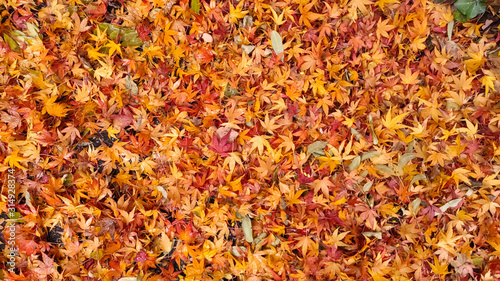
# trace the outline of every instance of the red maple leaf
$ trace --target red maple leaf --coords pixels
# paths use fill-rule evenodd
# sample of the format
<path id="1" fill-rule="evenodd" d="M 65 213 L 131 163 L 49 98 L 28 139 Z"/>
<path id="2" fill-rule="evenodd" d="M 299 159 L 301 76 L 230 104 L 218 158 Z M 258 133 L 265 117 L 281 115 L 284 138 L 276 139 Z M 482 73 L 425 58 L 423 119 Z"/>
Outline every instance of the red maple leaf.
<path id="1" fill-rule="evenodd" d="M 137 30 L 139 37 L 143 42 L 150 41 L 151 39 L 149 35 L 151 34 L 151 29 L 147 23 L 144 23 L 138 27 Z"/>
<path id="2" fill-rule="evenodd" d="M 107 12 L 107 4 L 103 2 L 102 2 L 98 5 L 94 5 L 96 4 L 90 5 L 88 6 L 85 11 L 89 14 L 93 15 L 89 18 L 92 18 L 90 19 L 97 18 L 106 14 Z"/>
<path id="3" fill-rule="evenodd" d="M 309 164 L 305 166 L 303 172 L 301 171 L 303 170 L 297 170 L 298 180 L 301 184 L 306 184 L 310 183 L 314 181 L 314 177 L 310 174 L 312 174 L 312 170 Z"/>
<path id="4" fill-rule="evenodd" d="M 431 204 L 428 204 L 428 206 L 421 210 L 422 215 L 428 214 L 427 215 L 429 220 L 432 220 L 432 217 L 433 219 L 436 213 L 441 213 L 441 210 L 437 207 Z"/>
<path id="5" fill-rule="evenodd" d="M 471 159 L 475 159 L 473 158 L 476 153 L 479 149 L 480 148 L 480 144 L 478 140 L 476 139 L 473 140 L 473 141 L 467 144 L 467 147 L 464 152 L 465 154 L 469 155 L 470 160 Z"/>
<path id="6" fill-rule="evenodd" d="M 208 147 L 213 151 L 223 156 L 230 156 L 227 152 L 231 150 L 232 146 L 232 144 L 228 142 L 230 136 L 230 132 L 228 132 L 219 140 L 217 137 L 215 133 L 214 133 L 212 141 L 212 145 Z"/>
<path id="7" fill-rule="evenodd" d="M 38 252 L 38 245 L 35 241 L 31 240 L 23 240 L 25 241 L 20 241 L 19 246 L 19 248 L 20 250 L 25 252 L 27 256 Z"/>
<path id="8" fill-rule="evenodd" d="M 140 250 L 137 254 L 135 258 L 134 259 L 135 262 L 145 262 L 147 260 L 148 256 L 148 255 L 144 250 Z"/>

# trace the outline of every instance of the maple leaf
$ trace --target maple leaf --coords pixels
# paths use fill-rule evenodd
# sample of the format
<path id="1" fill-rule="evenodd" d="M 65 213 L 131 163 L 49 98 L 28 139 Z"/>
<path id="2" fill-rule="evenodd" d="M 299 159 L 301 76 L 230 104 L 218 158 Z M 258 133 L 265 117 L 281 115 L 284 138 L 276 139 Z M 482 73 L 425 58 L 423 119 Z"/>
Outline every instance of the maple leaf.
<path id="1" fill-rule="evenodd" d="M 485 89 L 485 95 L 488 96 L 490 90 L 494 90 L 494 81 L 496 81 L 496 78 L 493 76 L 495 75 L 490 72 L 492 71 L 485 70 L 484 72 L 488 75 L 483 76 L 480 80 Z"/>
<path id="2" fill-rule="evenodd" d="M 412 73 L 412 71 L 407 67 L 404 74 L 400 74 L 401 79 L 403 84 L 407 85 L 411 85 L 416 84 L 421 81 L 417 79 L 419 75 L 419 71 Z"/>
<path id="3" fill-rule="evenodd" d="M 383 12 L 384 10 L 385 6 L 388 5 L 396 3 L 399 4 L 400 2 L 396 0 L 378 0 L 376 3 L 376 5 L 380 7 Z"/>
<path id="4" fill-rule="evenodd" d="M 299 199 L 306 190 L 304 189 L 300 190 L 297 192 L 295 192 L 293 188 L 292 188 L 288 194 L 286 194 L 286 198 L 288 203 L 292 205 L 297 204 L 302 204 L 306 203 L 300 200 Z"/>
<path id="5" fill-rule="evenodd" d="M 75 28 L 72 33 L 77 36 L 81 33 L 85 32 L 91 29 L 92 28 L 91 26 L 87 26 L 88 22 L 88 18 L 84 18 L 82 21 L 76 12 L 71 15 L 71 17 L 75 22 Z"/>
<path id="6" fill-rule="evenodd" d="M 312 170 L 310 165 L 308 164 L 302 169 L 297 170 L 298 181 L 302 184 L 306 184 L 310 183 L 314 181 L 314 177 L 310 174 L 312 174 Z"/>
<path id="7" fill-rule="evenodd" d="M 55 271 L 56 268 L 53 259 L 52 259 L 44 253 L 42 253 L 42 258 L 43 262 L 38 261 L 38 267 L 33 270 L 38 274 L 39 278 L 45 278 L 49 275 L 52 275 Z"/>
<path id="8" fill-rule="evenodd" d="M 260 120 L 261 123 L 263 128 L 267 130 L 268 133 L 273 134 L 275 130 L 279 128 L 281 126 L 275 124 L 276 122 L 281 116 L 276 116 L 271 119 L 269 119 L 269 115 L 267 113 L 264 120 L 265 121 Z"/>
<path id="9" fill-rule="evenodd" d="M 250 153 L 256 149 L 257 149 L 260 155 L 262 155 L 265 147 L 270 151 L 272 150 L 272 149 L 268 141 L 267 140 L 268 137 L 264 135 L 259 135 L 261 136 L 256 136 L 251 139 L 250 138 L 250 143 L 252 143 L 252 145 L 250 149 Z"/>
<path id="10" fill-rule="evenodd" d="M 94 72 L 94 76 L 99 82 L 101 79 L 102 78 L 111 78 L 112 75 L 114 71 L 114 66 L 112 65 L 110 65 L 104 62 L 99 60 L 99 62 L 101 65 L 101 67 L 97 68 Z"/>
<path id="11" fill-rule="evenodd" d="M 376 229 L 377 227 L 376 217 L 378 217 L 378 216 L 377 212 L 365 204 L 357 204 L 355 208 L 358 213 L 359 211 L 359 216 L 362 221 L 366 222 L 366 226 L 367 226 L 372 229 Z"/>
<path id="12" fill-rule="evenodd" d="M 290 7 L 286 7 L 286 10 L 282 11 L 282 13 L 278 16 L 275 10 L 271 8 L 271 11 L 273 16 L 273 20 L 276 25 L 279 26 L 286 22 L 286 18 L 284 19 L 285 12 L 290 9 L 288 8 Z"/>
<path id="13" fill-rule="evenodd" d="M 89 44 L 87 44 L 87 49 L 86 47 L 87 53 L 89 57 L 90 58 L 94 60 L 98 60 L 99 58 L 107 56 L 104 54 L 99 52 L 99 49 L 102 47 L 96 46 L 98 47 L 94 47 Z"/>
<path id="14" fill-rule="evenodd" d="M 305 258 L 307 256 L 307 252 L 309 248 L 314 247 L 315 243 L 308 235 L 297 238 L 298 241 L 296 245 L 296 248 L 300 248 L 302 252 L 302 254 Z"/>
<path id="15" fill-rule="evenodd" d="M 241 19 L 249 12 L 247 11 L 241 11 L 242 6 L 244 2 L 240 2 L 235 8 L 232 4 L 233 3 L 229 3 L 230 10 L 229 17 L 229 21 L 232 23 L 237 24 L 239 19 Z"/>
<path id="16" fill-rule="evenodd" d="M 329 245 L 333 245 L 333 246 L 336 250 L 338 247 L 342 247 L 347 246 L 349 245 L 343 242 L 342 241 L 350 231 L 339 233 L 339 229 L 338 228 L 331 234 L 333 235 L 327 235 L 328 239 L 329 238 L 325 243 Z"/>
<path id="17" fill-rule="evenodd" d="M 409 112 L 404 113 L 396 116 L 397 117 L 392 118 L 392 107 L 387 113 L 385 119 L 382 120 L 383 125 L 389 129 L 389 130 L 394 131 L 398 129 L 404 128 L 407 127 L 407 126 L 400 124 L 409 113 Z"/>
<path id="18" fill-rule="evenodd" d="M 20 165 L 19 162 L 26 159 L 19 156 L 18 157 L 19 150 L 13 150 L 5 159 L 3 164 L 8 163 L 11 168 L 16 167 L 21 169 L 26 170 L 26 168 Z"/>
<path id="19" fill-rule="evenodd" d="M 328 198 L 329 196 L 329 189 L 332 187 L 334 187 L 334 184 L 330 181 L 328 177 L 324 177 L 323 179 L 314 181 L 314 191 L 315 195 L 320 189 L 324 195 Z"/>
<path id="20" fill-rule="evenodd" d="M 441 276 L 441 279 L 444 280 L 446 275 L 449 274 L 448 267 L 448 263 L 444 262 L 443 261 L 442 265 L 436 256 L 434 256 L 434 264 L 433 264 L 429 262 L 429 264 L 435 274 L 442 275 L 444 276 Z"/>
<path id="21" fill-rule="evenodd" d="M 147 260 L 148 256 L 148 255 L 144 250 L 140 250 L 137 254 L 135 258 L 134 257 L 134 261 L 139 263 L 144 262 Z"/>
<path id="22" fill-rule="evenodd" d="M 35 241 L 31 240 L 24 240 L 19 242 L 19 249 L 23 251 L 25 251 L 26 254 L 29 255 L 36 253 L 39 248 L 39 246 Z"/>
<path id="23" fill-rule="evenodd" d="M 373 4 L 370 0 L 352 0 L 350 1 L 349 2 L 348 8 L 349 14 L 349 18 L 353 20 L 357 20 L 358 18 L 358 10 L 360 11 L 363 16 L 364 14 L 364 16 L 368 14 L 368 10 L 367 6 L 369 6 Z"/>
<path id="24" fill-rule="evenodd" d="M 105 2 L 101 2 L 98 4 L 92 3 L 91 5 L 87 6 L 86 10 L 85 8 L 86 13 L 93 15 L 89 18 L 96 18 L 105 15 L 107 12 L 107 6 Z"/>
<path id="25" fill-rule="evenodd" d="M 223 156 L 227 157 L 230 155 L 226 152 L 228 152 L 233 149 L 233 144 L 228 142 L 231 135 L 231 131 L 229 131 L 219 140 L 216 133 L 213 134 L 212 141 L 212 145 L 209 146 L 210 149 L 215 152 Z"/>
<path id="26" fill-rule="evenodd" d="M 311 11 L 311 10 L 315 4 L 316 4 L 317 0 L 313 0 L 312 2 L 308 3 L 305 5 L 302 5 L 305 3 L 301 1 L 299 5 L 299 11 L 301 15 L 299 19 L 299 24 L 303 24 L 308 27 L 312 29 L 311 21 L 314 21 L 319 20 L 324 18 L 324 15 L 312 12 Z"/>
<path id="27" fill-rule="evenodd" d="M 69 110 L 66 106 L 65 104 L 57 103 L 55 102 L 58 97 L 56 96 L 52 96 L 54 97 L 48 98 L 45 101 L 45 105 L 42 112 L 46 112 L 50 115 L 58 117 L 64 117 Z"/>
<path id="28" fill-rule="evenodd" d="M 122 55 L 121 48 L 121 44 L 116 44 L 114 41 L 108 40 L 108 43 L 102 47 L 109 48 L 108 52 L 109 56 L 113 55 L 116 52 Z"/>
<path id="29" fill-rule="evenodd" d="M 389 25 L 389 19 L 387 19 L 383 21 L 380 19 L 377 25 L 377 29 L 376 34 L 379 39 L 382 37 L 389 38 L 389 34 L 387 32 L 395 28 L 395 26 L 393 25 Z M 393 2 L 391 3 L 398 2 L 394 0 L 388 0 Z M 376 3 L 379 4 L 380 1 Z"/>

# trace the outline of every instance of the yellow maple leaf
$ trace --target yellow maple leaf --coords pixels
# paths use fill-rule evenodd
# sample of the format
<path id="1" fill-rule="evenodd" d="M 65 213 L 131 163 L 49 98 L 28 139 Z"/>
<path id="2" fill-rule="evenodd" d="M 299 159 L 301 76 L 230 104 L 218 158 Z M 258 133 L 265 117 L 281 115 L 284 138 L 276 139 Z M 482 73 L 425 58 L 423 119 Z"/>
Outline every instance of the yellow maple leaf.
<path id="1" fill-rule="evenodd" d="M 417 79 L 419 74 L 419 71 L 417 71 L 413 73 L 412 72 L 409 68 L 406 68 L 404 74 L 400 74 L 401 79 L 403 84 L 410 85 L 420 82 L 421 81 Z"/>
<path id="2" fill-rule="evenodd" d="M 489 187 L 498 186 L 500 185 L 500 180 L 496 179 L 498 175 L 500 172 L 500 170 L 495 173 L 495 174 L 488 176 L 485 177 L 482 182 L 483 186 Z"/>
<path id="3" fill-rule="evenodd" d="M 257 149 L 260 155 L 262 155 L 264 150 L 264 146 L 270 150 L 268 151 L 272 151 L 272 149 L 268 141 L 267 140 L 268 137 L 263 135 L 259 136 L 257 136 L 253 137 L 250 141 L 252 144 L 250 151 L 250 153 L 256 149 Z"/>
<path id="4" fill-rule="evenodd" d="M 306 190 L 302 189 L 297 192 L 292 188 L 291 188 L 289 193 L 285 195 L 287 203 L 291 205 L 296 204 L 304 204 L 306 203 L 298 199 Z"/>
<path id="5" fill-rule="evenodd" d="M 278 16 L 274 9 L 271 8 L 271 11 L 273 15 L 273 20 L 277 26 L 279 26 L 286 22 L 286 19 L 284 19 L 285 11 L 284 11 Z M 288 6 L 287 9 L 289 9 Z"/>
<path id="6" fill-rule="evenodd" d="M 294 248 L 301 248 L 302 253 L 305 257 L 307 254 L 308 248 L 314 247 L 315 245 L 315 241 L 314 241 L 308 236 L 304 236 L 297 238 L 298 241 L 296 247 Z"/>
<path id="7" fill-rule="evenodd" d="M 239 19 L 243 18 L 248 12 L 249 11 L 246 11 L 242 12 L 241 9 L 244 2 L 245 1 L 240 1 L 240 2 L 236 7 L 236 8 L 232 6 L 231 2 L 230 4 L 230 8 L 229 21 L 232 23 L 237 24 Z"/>
<path id="8" fill-rule="evenodd" d="M 482 66 L 486 60 L 483 53 L 478 53 L 470 52 L 467 54 L 469 54 L 471 58 L 467 60 L 464 61 L 467 71 L 468 71 L 471 73 L 475 73 L 478 69 L 482 67 Z"/>
<path id="9" fill-rule="evenodd" d="M 492 71 L 483 71 L 485 72 L 489 72 L 493 75 L 487 75 L 483 76 L 480 80 L 482 84 L 485 88 L 485 95 L 488 96 L 489 90 L 494 90 L 494 81 L 496 81 L 496 79 L 492 73 L 490 72 Z"/>
<path id="10" fill-rule="evenodd" d="M 5 158 L 4 163 L 8 163 L 11 168 L 15 167 L 25 170 L 27 169 L 25 168 L 18 163 L 22 160 L 24 160 L 24 158 L 18 156 L 19 150 L 14 150 L 10 155 Z"/>
<path id="11" fill-rule="evenodd" d="M 45 100 L 45 105 L 43 108 L 42 113 L 47 112 L 49 115 L 59 117 L 64 117 L 69 110 L 66 106 L 66 104 L 56 103 L 55 100 L 57 99 L 57 95 Z"/>
<path id="12" fill-rule="evenodd" d="M 387 112 L 386 117 L 386 118 L 382 120 L 383 125 L 389 129 L 390 130 L 395 130 L 407 127 L 408 126 L 400 124 L 403 120 L 409 113 L 409 112 L 398 115 L 393 118 L 392 117 L 392 108 Z"/>
<path id="13" fill-rule="evenodd" d="M 358 9 L 364 17 L 368 14 L 368 7 L 374 4 L 369 0 L 353 0 L 349 2 L 348 13 L 349 11 L 348 17 L 353 20 L 357 20 L 358 18 Z"/>
<path id="14" fill-rule="evenodd" d="M 114 67 L 105 63 L 101 61 L 98 62 L 103 66 L 94 71 L 94 76 L 99 82 L 101 79 L 102 78 L 111 78 L 112 73 L 113 75 Z"/>
<path id="15" fill-rule="evenodd" d="M 165 55 L 161 52 L 162 48 L 159 46 L 148 46 L 143 48 L 143 53 L 142 51 L 141 57 L 147 57 L 149 61 L 153 61 L 154 58 L 158 58 L 162 61 L 164 61 L 164 59 Z M 181 50 L 182 53 L 184 51 L 180 48 Z"/>
<path id="16" fill-rule="evenodd" d="M 478 124 L 475 124 L 475 125 L 470 121 L 467 119 L 465 119 L 467 127 L 468 128 L 458 128 L 457 131 L 466 134 L 468 138 L 473 139 L 476 137 L 478 129 Z"/>
<path id="17" fill-rule="evenodd" d="M 103 46 L 109 48 L 109 49 L 108 53 L 110 57 L 111 56 L 116 52 L 122 55 L 121 48 L 121 44 L 118 44 L 113 41 L 109 40 L 108 39 L 108 43 L 105 45 Z"/>
<path id="18" fill-rule="evenodd" d="M 98 60 L 101 57 L 105 57 L 105 54 L 99 52 L 100 47 L 94 47 L 88 44 L 87 45 L 87 49 L 88 57 L 94 60 Z"/>
<path id="19" fill-rule="evenodd" d="M 389 25 L 389 19 L 387 19 L 383 21 L 380 18 L 378 23 L 377 24 L 377 28 L 376 33 L 378 40 L 381 37 L 389 38 L 389 34 L 387 32 L 395 28 L 395 26 L 393 25 Z M 379 5 L 379 2 L 383 2 L 382 1 L 386 3 L 388 2 L 393 3 L 398 1 L 393 0 L 385 1 L 387 0 L 377 1 L 377 5 Z"/>
<path id="20" fill-rule="evenodd" d="M 395 3 L 399 4 L 400 2 L 396 0 L 380 0 L 375 3 L 375 4 L 380 7 L 380 8 L 383 12 L 386 5 L 395 4 Z"/>
<path id="21" fill-rule="evenodd" d="M 143 172 L 149 175 L 153 175 L 155 174 L 153 170 L 153 169 L 156 165 L 156 162 L 150 159 L 144 159 L 140 164 L 140 168 L 141 172 Z"/>
<path id="22" fill-rule="evenodd" d="M 448 263 L 444 262 L 445 263 L 441 264 L 436 256 L 434 256 L 434 264 L 433 264 L 429 262 L 429 264 L 435 274 L 444 275 L 440 277 L 443 279 L 449 272 L 448 271 Z"/>

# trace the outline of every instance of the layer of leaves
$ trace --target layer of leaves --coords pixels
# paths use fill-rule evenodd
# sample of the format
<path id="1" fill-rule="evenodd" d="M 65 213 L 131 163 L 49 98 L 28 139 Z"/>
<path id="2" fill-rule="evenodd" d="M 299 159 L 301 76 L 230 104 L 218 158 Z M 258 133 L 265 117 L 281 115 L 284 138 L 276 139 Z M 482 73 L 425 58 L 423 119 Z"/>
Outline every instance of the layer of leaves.
<path id="1" fill-rule="evenodd" d="M 428 1 L 362 0 L 338 1 L 197 1 L 29 0 L 3 2 L 0 8 L 0 171 L 7 184 L 11 167 L 17 183 L 16 236 L 20 253 L 14 274 L 3 267 L 3 275 L 11 280 L 439 280 L 493 280 L 500 275 L 499 217 L 500 129 L 498 40 L 473 23 L 453 24 L 452 8 Z M 7 213 L 8 190 L 4 187 L 1 207 Z M 6 265 L 7 253 L 1 257 Z"/>

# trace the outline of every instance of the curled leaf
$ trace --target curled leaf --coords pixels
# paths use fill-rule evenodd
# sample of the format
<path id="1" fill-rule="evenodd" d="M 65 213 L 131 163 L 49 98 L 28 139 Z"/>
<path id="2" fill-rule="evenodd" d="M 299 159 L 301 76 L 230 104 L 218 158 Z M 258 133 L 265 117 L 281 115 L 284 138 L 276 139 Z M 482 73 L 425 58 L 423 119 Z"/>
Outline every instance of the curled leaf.
<path id="1" fill-rule="evenodd" d="M 359 166 L 361 162 L 361 158 L 360 156 L 356 156 L 353 160 L 349 166 L 349 171 L 353 171 L 357 169 Z"/>
<path id="2" fill-rule="evenodd" d="M 412 160 L 412 159 L 416 157 L 416 154 L 412 153 L 404 153 L 400 158 L 398 164 L 398 171 L 401 171 L 408 162 Z"/>
<path id="3" fill-rule="evenodd" d="M 248 215 L 245 215 L 242 220 L 242 227 L 245 239 L 247 242 L 251 243 L 254 241 L 253 237 L 253 233 L 251 220 Z"/>
<path id="4" fill-rule="evenodd" d="M 271 33 L 271 38 L 272 46 L 276 54 L 278 55 L 282 53 L 283 53 L 284 49 L 282 39 L 279 33 L 273 30 Z M 282 56 L 282 61 L 284 61 L 283 57 Z"/>
<path id="5" fill-rule="evenodd" d="M 371 158 L 376 157 L 380 155 L 380 152 L 376 151 L 370 151 L 363 153 L 363 155 L 361 157 L 361 161 L 363 161 Z"/>
<path id="6" fill-rule="evenodd" d="M 307 153 L 310 154 L 311 154 L 316 157 L 325 156 L 324 147 L 329 143 L 322 141 L 316 141 L 308 146 L 307 149 Z"/>

